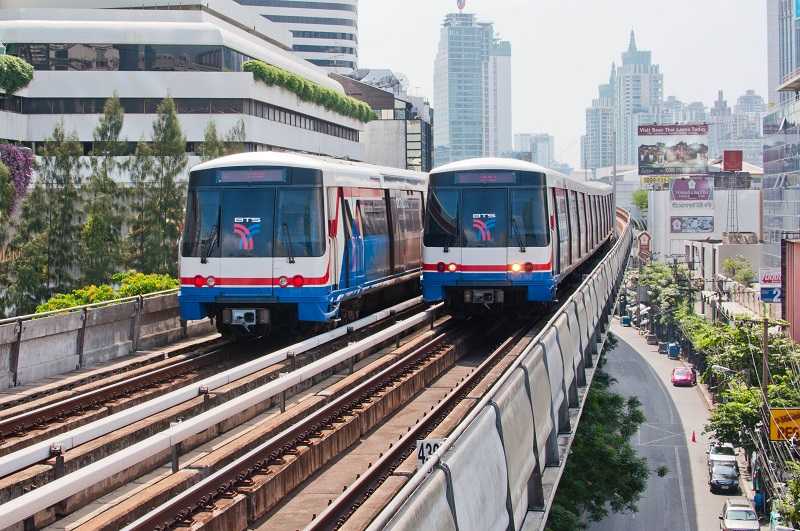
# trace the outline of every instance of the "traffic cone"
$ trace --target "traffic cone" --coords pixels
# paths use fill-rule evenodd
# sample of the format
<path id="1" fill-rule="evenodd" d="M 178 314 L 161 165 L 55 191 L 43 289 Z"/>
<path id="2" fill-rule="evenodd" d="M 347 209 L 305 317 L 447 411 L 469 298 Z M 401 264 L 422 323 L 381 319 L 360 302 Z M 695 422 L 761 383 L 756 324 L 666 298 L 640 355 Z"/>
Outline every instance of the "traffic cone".
<path id="1" fill-rule="evenodd" d="M 693 429 L 691 437 L 691 441 L 692 443 L 696 443 L 696 434 L 694 430 Z"/>

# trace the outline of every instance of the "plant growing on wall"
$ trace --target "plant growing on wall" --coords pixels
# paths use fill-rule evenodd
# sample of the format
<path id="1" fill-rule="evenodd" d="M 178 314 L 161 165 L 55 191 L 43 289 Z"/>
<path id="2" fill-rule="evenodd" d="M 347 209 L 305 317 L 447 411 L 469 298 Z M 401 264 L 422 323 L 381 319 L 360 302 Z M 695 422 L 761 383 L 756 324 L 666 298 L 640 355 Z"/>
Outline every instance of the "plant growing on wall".
<path id="1" fill-rule="evenodd" d="M 4 91 L 6 95 L 11 95 L 25 87 L 32 81 L 34 73 L 33 67 L 23 59 L 10 55 L 0 55 L 0 88 Z"/>
<path id="2" fill-rule="evenodd" d="M 377 119 L 377 115 L 368 104 L 325 87 L 280 68 L 257 60 L 251 60 L 244 63 L 243 70 L 252 73 L 255 79 L 269 85 L 282 87 L 296 94 L 300 99 L 320 105 L 334 112 L 365 122 Z"/>
<path id="3" fill-rule="evenodd" d="M 30 184 L 34 166 L 34 158 L 31 150 L 23 148 L 10 144 L 0 144 L 0 161 L 9 169 L 9 174 L 10 182 L 14 189 L 13 196 L 10 202 L 7 206 L 6 212 L 10 214 L 16 206 L 20 204 L 27 192 Z"/>

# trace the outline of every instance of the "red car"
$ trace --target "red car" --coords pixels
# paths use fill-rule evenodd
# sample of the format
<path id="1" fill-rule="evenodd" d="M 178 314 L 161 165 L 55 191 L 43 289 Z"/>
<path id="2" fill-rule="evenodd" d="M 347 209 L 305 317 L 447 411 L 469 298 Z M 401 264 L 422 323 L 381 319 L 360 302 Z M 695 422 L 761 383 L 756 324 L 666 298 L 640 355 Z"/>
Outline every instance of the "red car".
<path id="1" fill-rule="evenodd" d="M 696 376 L 693 369 L 685 367 L 678 367 L 673 369 L 671 379 L 673 386 L 692 386 L 696 385 Z"/>

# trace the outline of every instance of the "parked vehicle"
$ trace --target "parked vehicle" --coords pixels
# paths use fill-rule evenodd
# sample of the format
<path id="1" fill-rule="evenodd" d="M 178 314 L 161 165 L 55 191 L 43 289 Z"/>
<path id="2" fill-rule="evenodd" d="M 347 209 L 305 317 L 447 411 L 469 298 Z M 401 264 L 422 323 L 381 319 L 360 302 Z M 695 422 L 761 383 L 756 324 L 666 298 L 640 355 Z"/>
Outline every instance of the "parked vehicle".
<path id="1" fill-rule="evenodd" d="M 696 385 L 696 376 L 692 368 L 685 367 L 677 367 L 672 370 L 671 382 L 673 386 L 692 386 Z"/>
<path id="2" fill-rule="evenodd" d="M 714 463 L 723 463 L 736 464 L 736 455 L 735 448 L 730 443 L 724 443 L 722 444 L 713 444 L 709 446 L 709 450 L 707 451 L 708 457 L 708 466 L 710 470 Z"/>
<path id="3" fill-rule="evenodd" d="M 630 327 L 631 325 L 631 317 L 628 315 L 622 316 L 621 323 L 623 327 Z"/>
<path id="4" fill-rule="evenodd" d="M 666 354 L 667 352 L 668 346 L 667 342 L 658 342 L 658 352 L 661 354 Z"/>
<path id="5" fill-rule="evenodd" d="M 720 529 L 724 531 L 740 531 L 759 530 L 760 526 L 757 514 L 748 500 L 742 497 L 728 498 L 723 506 L 722 511 L 719 517 L 720 523 Z"/>
<path id="6" fill-rule="evenodd" d="M 724 492 L 727 493 L 738 493 L 740 489 L 739 480 L 738 469 L 734 463 L 714 463 L 710 469 L 709 474 L 709 485 L 712 493 Z"/>
<path id="7" fill-rule="evenodd" d="M 667 345 L 667 354 L 670 359 L 679 359 L 680 353 L 680 348 L 678 343 L 672 342 Z"/>

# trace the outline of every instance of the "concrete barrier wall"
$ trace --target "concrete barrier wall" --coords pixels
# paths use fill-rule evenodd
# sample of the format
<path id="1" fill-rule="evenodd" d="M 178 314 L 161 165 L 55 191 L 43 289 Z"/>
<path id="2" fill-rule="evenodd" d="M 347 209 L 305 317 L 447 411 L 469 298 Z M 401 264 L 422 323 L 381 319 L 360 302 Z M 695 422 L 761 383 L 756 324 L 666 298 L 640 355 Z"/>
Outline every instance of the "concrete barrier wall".
<path id="1" fill-rule="evenodd" d="M 21 385 L 78 369 L 90 367 L 141 350 L 165 345 L 183 337 L 206 334 L 214 330 L 209 320 L 185 324 L 180 321 L 178 307 L 178 294 L 175 290 L 147 296 L 125 299 L 121 301 L 38 315 L 27 316 L 0 321 L 0 389 Z"/>
<path id="2" fill-rule="evenodd" d="M 583 405 L 570 390 L 590 385 L 598 352 L 606 338 L 610 319 L 632 244 L 632 236 L 626 213 L 617 216 L 622 231 L 611 251 L 551 320 L 432 457 L 417 473 L 370 526 L 371 531 L 388 522 L 388 529 L 447 529 L 472 530 L 543 529 L 576 428 L 569 423 L 570 417 L 579 418 Z"/>

